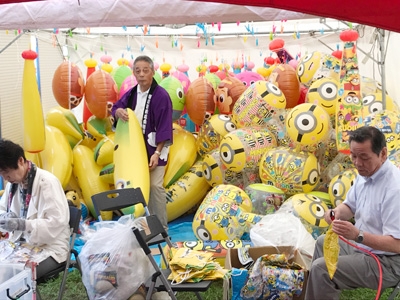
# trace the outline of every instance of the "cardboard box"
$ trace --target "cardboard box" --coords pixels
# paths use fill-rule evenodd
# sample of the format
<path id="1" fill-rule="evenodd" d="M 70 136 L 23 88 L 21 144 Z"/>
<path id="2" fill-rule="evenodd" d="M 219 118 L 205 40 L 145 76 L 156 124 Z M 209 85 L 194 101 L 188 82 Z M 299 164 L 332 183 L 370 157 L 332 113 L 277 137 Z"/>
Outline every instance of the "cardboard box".
<path id="1" fill-rule="evenodd" d="M 291 246 L 282 246 L 278 247 L 266 246 L 261 247 L 252 247 L 248 248 L 248 252 L 252 259 L 255 261 L 261 256 L 265 254 L 269 254 L 288 253 L 286 254 L 294 253 L 294 257 L 288 261 L 291 262 L 295 262 L 304 267 L 305 271 L 304 282 L 302 294 L 293 298 L 295 300 L 303 300 L 305 296 L 305 291 L 307 282 L 308 274 L 307 264 L 300 253 Z M 238 249 L 228 249 L 227 255 L 225 261 L 225 269 L 239 268 L 243 267 L 238 257 Z M 223 286 L 224 294 L 224 300 L 230 300 L 229 282 L 224 281 L 224 288 Z"/>
<path id="2" fill-rule="evenodd" d="M 0 263 L 0 299 L 10 299 L 7 295 L 7 290 L 9 295 L 13 298 L 17 298 L 23 300 L 31 300 L 33 295 L 32 290 L 32 278 L 30 269 L 25 269 L 23 264 Z"/>

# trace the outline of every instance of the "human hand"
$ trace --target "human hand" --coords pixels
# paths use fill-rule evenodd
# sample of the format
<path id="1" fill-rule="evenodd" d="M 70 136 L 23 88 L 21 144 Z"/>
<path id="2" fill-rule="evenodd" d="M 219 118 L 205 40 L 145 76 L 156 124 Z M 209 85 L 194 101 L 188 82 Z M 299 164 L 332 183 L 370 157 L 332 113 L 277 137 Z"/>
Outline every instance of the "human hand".
<path id="1" fill-rule="evenodd" d="M 126 110 L 122 108 L 118 108 L 115 113 L 115 116 L 119 119 L 124 120 L 122 121 L 127 121 L 129 120 L 129 116 Z"/>
<path id="2" fill-rule="evenodd" d="M 6 219 L 0 220 L 0 228 L 5 230 L 6 231 L 10 232 L 15 231 L 25 231 L 26 226 L 25 221 L 24 219 L 18 218 L 8 218 L 10 219 Z"/>
<path id="3" fill-rule="evenodd" d="M 159 158 L 158 154 L 155 153 L 150 157 L 149 166 L 150 171 L 154 170 L 158 165 L 158 162 Z"/>
<path id="4" fill-rule="evenodd" d="M 10 211 L 11 212 L 5 212 L 7 213 L 0 214 L 0 220 L 2 220 L 10 218 L 18 218 L 18 217 L 14 212 Z"/>
<path id="5" fill-rule="evenodd" d="M 335 219 L 332 224 L 332 230 L 337 234 L 344 237 L 345 238 L 350 240 L 354 240 L 358 233 L 358 229 L 351 223 L 352 222 Z"/>

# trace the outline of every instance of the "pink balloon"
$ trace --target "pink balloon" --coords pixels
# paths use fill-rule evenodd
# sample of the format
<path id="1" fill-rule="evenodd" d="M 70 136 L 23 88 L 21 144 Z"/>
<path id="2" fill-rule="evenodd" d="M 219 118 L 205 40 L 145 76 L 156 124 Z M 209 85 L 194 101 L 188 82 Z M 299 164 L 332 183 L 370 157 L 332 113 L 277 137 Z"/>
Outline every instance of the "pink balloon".
<path id="1" fill-rule="evenodd" d="M 188 90 L 191 83 L 190 79 L 184 73 L 180 71 L 176 71 L 172 73 L 172 77 L 173 76 L 179 80 L 182 84 L 184 91 L 185 95 L 186 94 Z"/>
<path id="2" fill-rule="evenodd" d="M 130 75 L 122 82 L 119 93 L 119 98 L 120 98 L 128 91 L 134 86 L 137 84 L 137 81 L 134 75 Z"/>
<path id="3" fill-rule="evenodd" d="M 293 60 L 290 60 L 288 64 L 291 65 L 295 70 L 297 68 L 298 62 L 296 59 L 291 59 Z"/>
<path id="4" fill-rule="evenodd" d="M 184 72 L 187 72 L 189 70 L 189 66 L 185 64 L 182 64 L 178 66 L 177 69 L 178 71 L 186 73 Z"/>
<path id="5" fill-rule="evenodd" d="M 251 71 L 255 66 L 254 62 L 250 61 L 247 62 L 246 70 Z"/>

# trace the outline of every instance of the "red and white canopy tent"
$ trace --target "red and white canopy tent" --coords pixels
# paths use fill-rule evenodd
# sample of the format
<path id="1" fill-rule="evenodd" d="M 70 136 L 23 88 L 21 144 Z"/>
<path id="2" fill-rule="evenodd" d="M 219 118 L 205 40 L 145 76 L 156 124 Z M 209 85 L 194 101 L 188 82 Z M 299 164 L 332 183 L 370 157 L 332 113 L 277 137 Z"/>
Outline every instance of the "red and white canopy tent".
<path id="1" fill-rule="evenodd" d="M 400 2 L 384 0 L 378 1 L 373 1 L 369 0 L 365 1 L 358 0 L 352 1 L 343 0 L 327 1 L 303 0 L 301 1 L 295 0 L 220 0 L 216 1 L 212 0 L 201 0 L 201 2 L 213 2 L 240 5 L 266 7 L 304 13 L 312 15 L 349 21 L 396 32 L 400 32 L 400 20 L 399 16 L 400 10 Z"/>

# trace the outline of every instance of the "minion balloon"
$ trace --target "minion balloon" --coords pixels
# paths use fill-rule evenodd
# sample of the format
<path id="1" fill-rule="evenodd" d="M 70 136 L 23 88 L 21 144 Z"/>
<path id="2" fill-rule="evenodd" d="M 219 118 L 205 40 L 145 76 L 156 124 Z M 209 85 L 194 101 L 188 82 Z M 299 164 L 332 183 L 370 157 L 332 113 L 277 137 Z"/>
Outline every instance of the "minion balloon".
<path id="1" fill-rule="evenodd" d="M 277 142 L 275 137 L 268 129 L 259 127 L 249 127 L 247 128 L 241 128 L 231 132 L 222 139 L 219 147 L 221 160 L 224 165 L 229 169 L 238 172 L 255 169 L 259 167 L 259 161 L 261 157 L 267 150 L 277 146 Z"/>
<path id="2" fill-rule="evenodd" d="M 253 126 L 262 126 L 273 117 L 279 115 L 281 110 L 283 110 L 286 106 L 286 99 L 284 94 L 277 86 L 272 83 L 264 81 L 257 81 L 244 91 L 235 103 L 232 110 L 232 118 L 238 128 Z"/>
<path id="3" fill-rule="evenodd" d="M 329 225 L 325 220 L 324 217 L 325 212 L 329 210 L 327 206 L 319 197 L 308 193 L 301 193 L 293 196 L 288 199 L 281 207 L 278 212 L 291 212 L 297 217 L 298 217 L 309 233 L 316 239 L 328 229 Z"/>
<path id="4" fill-rule="evenodd" d="M 330 127 L 330 118 L 328 114 L 321 106 L 308 103 L 303 103 L 293 108 L 289 113 L 286 119 L 286 126 L 289 137 L 296 143 L 299 145 L 308 146 L 315 145 L 328 138 L 328 135 Z"/>
<path id="5" fill-rule="evenodd" d="M 268 151 L 264 154 L 260 161 L 260 165 L 259 169 L 261 181 L 266 184 L 272 185 L 282 190 L 287 195 L 291 195 L 303 192 L 311 192 L 318 182 L 320 175 L 320 171 L 318 161 L 314 154 L 308 152 L 296 151 L 288 147 L 279 147 Z"/>
<path id="6" fill-rule="evenodd" d="M 322 78 L 317 80 L 312 84 L 308 90 L 306 97 L 306 102 L 308 103 L 317 104 L 321 106 L 330 116 L 334 116 L 336 112 L 336 108 L 338 97 L 338 89 L 339 83 L 336 79 L 330 78 Z"/>
<path id="7" fill-rule="evenodd" d="M 353 184 L 358 174 L 357 169 L 354 168 L 344 171 L 340 174 L 334 176 L 330 182 L 328 191 L 331 203 L 333 207 L 336 207 L 345 200 L 348 191 Z"/>

